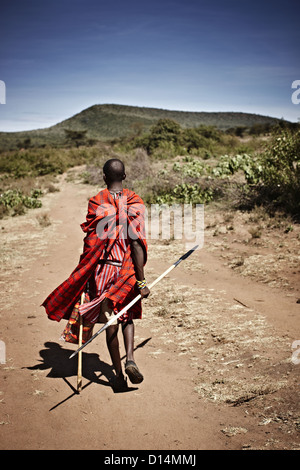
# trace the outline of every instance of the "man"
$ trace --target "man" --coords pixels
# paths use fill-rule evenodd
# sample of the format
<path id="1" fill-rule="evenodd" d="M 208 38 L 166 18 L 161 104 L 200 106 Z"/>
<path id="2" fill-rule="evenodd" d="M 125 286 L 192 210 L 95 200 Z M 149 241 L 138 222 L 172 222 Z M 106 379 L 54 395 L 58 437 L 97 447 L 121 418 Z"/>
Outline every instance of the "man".
<path id="1" fill-rule="evenodd" d="M 84 343 L 92 333 L 92 328 L 96 322 L 105 323 L 112 314 L 117 313 L 140 293 L 142 299 L 148 297 L 150 292 L 146 284 L 144 273 L 144 269 L 147 259 L 147 244 L 145 236 L 145 228 L 144 217 L 145 206 L 140 197 L 133 192 L 123 187 L 123 182 L 126 177 L 124 165 L 119 159 L 111 159 L 106 162 L 103 168 L 103 179 L 108 187 L 89 200 L 86 222 L 81 225 L 82 230 L 86 233 L 83 252 L 78 265 L 67 280 L 54 290 L 43 303 L 49 318 L 58 321 L 64 318 L 69 320 L 63 334 L 64 340 L 77 343 L 78 315 L 82 315 L 84 322 Z M 127 385 L 122 370 L 118 338 L 119 323 L 121 323 L 126 353 L 125 371 L 132 383 L 142 383 L 143 377 L 134 360 L 134 325 L 133 320 L 141 318 L 142 310 L 141 301 L 138 301 L 118 319 L 118 324 L 110 325 L 106 330 L 106 341 L 115 371 L 115 376 L 111 384 L 116 392 L 126 389 Z M 79 305 L 78 300 L 85 290 L 85 304 Z"/>

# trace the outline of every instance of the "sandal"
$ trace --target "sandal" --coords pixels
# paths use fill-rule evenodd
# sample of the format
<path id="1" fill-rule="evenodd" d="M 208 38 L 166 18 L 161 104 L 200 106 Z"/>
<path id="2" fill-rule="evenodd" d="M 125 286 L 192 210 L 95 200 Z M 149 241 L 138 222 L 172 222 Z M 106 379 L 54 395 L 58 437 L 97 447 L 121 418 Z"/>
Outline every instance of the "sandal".
<path id="1" fill-rule="evenodd" d="M 133 384 L 137 384 L 142 382 L 144 379 L 143 375 L 142 375 L 134 361 L 129 360 L 129 361 L 126 362 L 125 367 L 125 372 L 128 376 L 130 380 Z"/>

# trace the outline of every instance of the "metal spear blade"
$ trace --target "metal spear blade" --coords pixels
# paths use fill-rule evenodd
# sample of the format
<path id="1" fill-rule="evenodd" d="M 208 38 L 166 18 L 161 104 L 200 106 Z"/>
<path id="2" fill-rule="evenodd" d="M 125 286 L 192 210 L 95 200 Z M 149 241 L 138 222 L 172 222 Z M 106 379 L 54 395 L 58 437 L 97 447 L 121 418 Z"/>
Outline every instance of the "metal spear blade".
<path id="1" fill-rule="evenodd" d="M 197 249 L 199 245 L 194 246 L 191 250 L 190 250 L 180 257 L 174 264 L 175 266 L 179 266 L 177 265 L 182 261 L 186 259 Z"/>

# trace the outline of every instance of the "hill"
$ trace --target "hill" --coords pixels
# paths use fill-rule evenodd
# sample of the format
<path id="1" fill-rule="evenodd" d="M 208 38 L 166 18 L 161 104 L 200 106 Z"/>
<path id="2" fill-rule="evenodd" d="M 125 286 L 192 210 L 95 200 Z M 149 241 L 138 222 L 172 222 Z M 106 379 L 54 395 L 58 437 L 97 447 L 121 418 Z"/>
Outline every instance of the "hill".
<path id="1" fill-rule="evenodd" d="M 167 118 L 177 121 L 180 126 L 184 128 L 195 127 L 202 125 L 211 125 L 223 130 L 240 126 L 249 127 L 258 124 L 276 124 L 280 119 L 254 114 L 235 112 L 195 112 L 166 110 L 162 109 L 109 104 L 91 106 L 70 118 L 48 128 L 29 131 L 17 132 L 0 132 L 0 148 L 5 149 L 12 148 L 25 141 L 30 138 L 30 144 L 36 146 L 51 145 L 58 146 L 64 144 L 66 136 L 65 129 L 85 131 L 87 139 L 96 140 L 107 141 L 132 135 L 138 130 L 145 132 L 160 119 Z"/>

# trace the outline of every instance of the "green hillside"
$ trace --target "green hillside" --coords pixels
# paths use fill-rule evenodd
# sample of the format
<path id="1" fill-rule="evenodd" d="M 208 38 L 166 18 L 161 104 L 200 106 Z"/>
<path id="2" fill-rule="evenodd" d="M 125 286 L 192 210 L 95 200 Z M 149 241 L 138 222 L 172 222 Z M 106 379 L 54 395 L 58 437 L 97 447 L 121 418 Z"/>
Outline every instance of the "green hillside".
<path id="1" fill-rule="evenodd" d="M 177 121 L 180 126 L 184 128 L 195 127 L 202 125 L 211 125 L 223 130 L 240 126 L 248 128 L 256 124 L 276 124 L 279 120 L 275 118 L 253 114 L 232 112 L 193 112 L 175 111 L 153 108 L 137 107 L 121 105 L 106 104 L 104 105 L 95 105 L 88 108 L 68 119 L 48 128 L 29 131 L 6 133 L 8 132 L 0 132 L 0 149 L 4 150 L 20 145 L 28 139 L 30 139 L 30 145 L 39 146 L 50 145 L 59 146 L 65 143 L 66 136 L 65 129 L 86 131 L 86 139 L 106 141 L 129 136 L 141 132 L 147 132 L 152 125 L 156 123 L 159 119 L 168 118 Z"/>

